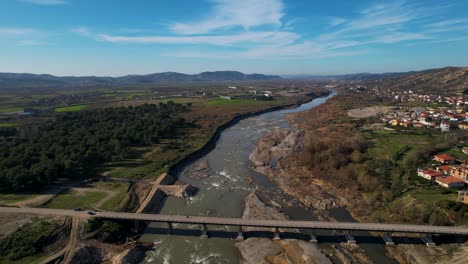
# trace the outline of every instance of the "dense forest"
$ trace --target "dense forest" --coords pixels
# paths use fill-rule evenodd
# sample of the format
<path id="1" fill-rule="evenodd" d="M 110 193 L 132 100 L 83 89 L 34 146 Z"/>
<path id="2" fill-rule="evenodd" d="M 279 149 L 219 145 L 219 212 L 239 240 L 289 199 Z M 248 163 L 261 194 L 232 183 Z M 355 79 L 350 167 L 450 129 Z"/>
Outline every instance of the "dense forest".
<path id="1" fill-rule="evenodd" d="M 106 162 L 123 158 L 128 152 L 129 147 L 154 144 L 162 139 L 175 137 L 180 133 L 182 128 L 190 125 L 184 119 L 179 117 L 179 113 L 187 110 L 185 105 L 169 102 L 165 104 L 153 105 L 147 104 L 135 107 L 127 107 L 100 109 L 59 114 L 52 120 L 38 127 L 30 127 L 17 130 L 4 130 L 0 135 L 0 191 L 13 191 L 34 190 L 61 177 L 74 178 L 96 175 L 96 168 Z"/>

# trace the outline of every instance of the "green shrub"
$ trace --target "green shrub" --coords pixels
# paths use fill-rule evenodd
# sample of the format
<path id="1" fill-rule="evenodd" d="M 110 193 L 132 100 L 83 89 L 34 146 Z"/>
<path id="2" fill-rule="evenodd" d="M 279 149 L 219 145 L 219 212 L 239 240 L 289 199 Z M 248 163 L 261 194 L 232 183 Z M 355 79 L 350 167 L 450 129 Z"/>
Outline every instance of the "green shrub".
<path id="1" fill-rule="evenodd" d="M 50 239 L 50 236 L 53 234 L 55 227 L 52 223 L 36 218 L 34 218 L 32 223 L 23 226 L 19 228 L 12 234 L 6 238 L 0 241 L 0 254 L 7 256 L 11 260 L 17 260 L 29 256 L 31 256 L 40 252 Z"/>

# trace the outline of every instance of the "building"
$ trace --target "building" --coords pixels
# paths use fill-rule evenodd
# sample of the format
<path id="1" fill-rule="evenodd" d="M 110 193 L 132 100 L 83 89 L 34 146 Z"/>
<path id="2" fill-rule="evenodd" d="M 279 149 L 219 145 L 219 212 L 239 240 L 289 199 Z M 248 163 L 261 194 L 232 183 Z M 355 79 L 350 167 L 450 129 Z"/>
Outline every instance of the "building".
<path id="1" fill-rule="evenodd" d="M 446 165 L 442 165 L 444 166 L 440 166 L 436 168 L 437 170 L 438 171 L 445 174 L 446 175 L 450 175 L 450 174 L 452 170 L 452 166 Z"/>
<path id="2" fill-rule="evenodd" d="M 446 132 L 450 131 L 450 124 L 447 122 L 443 121 L 442 123 L 441 121 L 440 128 L 442 132 Z"/>
<path id="3" fill-rule="evenodd" d="M 452 188 L 463 187 L 465 183 L 462 179 L 452 176 L 446 176 L 444 177 L 437 177 L 435 180 L 437 183 L 443 187 L 448 188 Z"/>
<path id="4" fill-rule="evenodd" d="M 462 203 L 468 204 L 468 191 L 458 191 L 458 201 L 460 202 L 464 202 Z"/>
<path id="5" fill-rule="evenodd" d="M 456 160 L 455 158 L 447 154 L 443 153 L 444 154 L 439 154 L 434 156 L 433 160 L 434 160 L 441 163 L 442 164 L 453 164 Z"/>
<path id="6" fill-rule="evenodd" d="M 418 170 L 418 176 L 422 177 L 429 180 L 433 180 L 438 177 L 444 176 L 444 173 L 438 171 L 432 170 Z"/>
<path id="7" fill-rule="evenodd" d="M 468 182 L 468 168 L 460 166 L 455 166 L 457 167 L 452 167 L 450 174 L 450 175 L 458 178 L 466 182 Z"/>

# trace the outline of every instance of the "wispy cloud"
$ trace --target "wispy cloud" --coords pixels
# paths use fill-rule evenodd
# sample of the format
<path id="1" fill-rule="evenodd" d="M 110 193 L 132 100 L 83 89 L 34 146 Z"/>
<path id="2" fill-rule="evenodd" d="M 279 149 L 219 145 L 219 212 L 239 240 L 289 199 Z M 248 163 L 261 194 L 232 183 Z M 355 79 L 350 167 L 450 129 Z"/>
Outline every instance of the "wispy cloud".
<path id="1" fill-rule="evenodd" d="M 261 43 L 281 43 L 286 45 L 292 43 L 300 37 L 297 34 L 289 32 L 248 32 L 232 35 L 202 36 L 120 36 L 104 34 L 100 34 L 96 35 L 99 39 L 110 42 L 117 43 L 128 43 L 151 44 L 196 44 L 224 46 L 230 46 L 236 44 Z"/>
<path id="2" fill-rule="evenodd" d="M 337 17 L 333 17 L 335 18 L 330 18 L 329 21 L 329 26 L 331 27 L 335 27 L 339 25 L 341 25 L 347 21 L 346 19 Z"/>
<path id="3" fill-rule="evenodd" d="M 282 25 L 281 19 L 284 15 L 283 10 L 284 6 L 281 0 L 245 0 L 241 1 L 223 0 L 211 0 L 210 2 L 214 3 L 214 7 L 212 11 L 205 19 L 188 23 L 184 22 L 173 23 L 170 27 L 173 32 L 177 34 L 193 35 L 198 34 L 205 34 L 224 29 L 240 27 L 247 30 L 257 26 L 272 25 L 278 27 Z"/>
<path id="4" fill-rule="evenodd" d="M 304 36 L 295 31 L 291 25 L 302 18 L 285 21 L 285 6 L 281 0 L 249 0 L 241 1 L 219 0 L 209 0 L 214 6 L 205 19 L 188 22 L 177 22 L 169 24 L 166 35 L 137 35 L 143 32 L 115 33 L 95 33 L 83 27 L 74 29 L 74 33 L 100 41 L 112 43 L 143 44 L 176 44 L 185 45 L 183 50 L 177 50 L 163 54 L 167 56 L 199 58 L 197 57 L 214 58 L 319 58 L 341 56 L 354 56 L 370 52 L 377 45 L 390 45 L 437 41 L 441 33 L 451 28 L 452 31 L 460 30 L 468 24 L 468 19 L 458 19 L 442 20 L 437 12 L 443 7 L 418 5 L 404 0 L 397 0 L 371 4 L 367 7 L 357 11 L 354 16 L 346 17 L 330 17 L 323 19 L 325 31 L 314 36 Z M 187 45 L 196 45 L 234 47 L 231 52 L 210 51 L 204 52 L 187 50 Z"/>
<path id="5" fill-rule="evenodd" d="M 40 41 L 36 40 L 27 39 L 23 40 L 20 40 L 19 43 L 20 45 L 25 46 L 36 46 L 43 45 L 44 43 Z"/>
<path id="6" fill-rule="evenodd" d="M 65 1 L 63 0 L 17 0 L 20 2 L 35 4 L 40 5 L 56 5 L 65 4 Z"/>
<path id="7" fill-rule="evenodd" d="M 34 33 L 38 32 L 37 31 L 33 29 L 27 28 L 5 28 L 0 27 L 0 36 L 22 36 Z"/>
<path id="8" fill-rule="evenodd" d="M 450 32 L 459 31 L 468 31 L 468 19 L 453 19 L 445 20 L 429 24 L 427 28 L 427 32 L 436 33 Z"/>
<path id="9" fill-rule="evenodd" d="M 87 37 L 92 37 L 93 35 L 94 34 L 90 32 L 88 28 L 84 27 L 76 27 L 78 28 L 73 28 L 71 31 L 79 35 Z"/>

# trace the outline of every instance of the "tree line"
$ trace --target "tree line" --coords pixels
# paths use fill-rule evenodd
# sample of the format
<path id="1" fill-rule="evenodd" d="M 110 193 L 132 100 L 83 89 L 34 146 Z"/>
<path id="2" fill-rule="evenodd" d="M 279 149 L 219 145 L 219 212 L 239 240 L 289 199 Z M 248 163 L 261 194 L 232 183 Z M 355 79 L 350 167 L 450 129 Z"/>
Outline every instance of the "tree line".
<path id="1" fill-rule="evenodd" d="M 147 104 L 135 107 L 124 107 L 100 109 L 59 114 L 54 119 L 43 124 L 38 127 L 30 127 L 14 130 L 3 131 L 0 135 L 0 185 L 1 191 L 15 191 L 34 190 L 59 178 L 77 178 L 95 175 L 97 168 L 105 162 L 123 158 L 127 155 L 129 147 L 154 144 L 165 138 L 173 138 L 181 133 L 181 129 L 191 125 L 180 117 L 180 113 L 188 109 L 185 105 L 169 102 L 157 105 Z"/>

